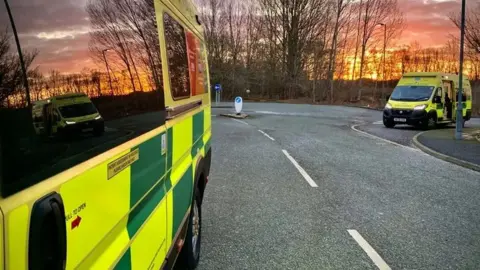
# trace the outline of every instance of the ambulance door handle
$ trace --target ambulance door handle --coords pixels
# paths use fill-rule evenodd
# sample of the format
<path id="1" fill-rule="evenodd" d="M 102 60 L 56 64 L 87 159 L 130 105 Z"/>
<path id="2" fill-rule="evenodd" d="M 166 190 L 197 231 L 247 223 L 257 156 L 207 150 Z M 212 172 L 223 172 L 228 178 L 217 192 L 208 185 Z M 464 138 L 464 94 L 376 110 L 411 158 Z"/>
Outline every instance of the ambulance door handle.
<path id="1" fill-rule="evenodd" d="M 62 198 L 58 193 L 53 192 L 38 200 L 33 206 L 31 215 L 30 224 L 28 255 L 28 259 L 29 269 L 52 269 L 56 270 L 65 269 L 66 265 L 66 227 L 64 207 Z"/>

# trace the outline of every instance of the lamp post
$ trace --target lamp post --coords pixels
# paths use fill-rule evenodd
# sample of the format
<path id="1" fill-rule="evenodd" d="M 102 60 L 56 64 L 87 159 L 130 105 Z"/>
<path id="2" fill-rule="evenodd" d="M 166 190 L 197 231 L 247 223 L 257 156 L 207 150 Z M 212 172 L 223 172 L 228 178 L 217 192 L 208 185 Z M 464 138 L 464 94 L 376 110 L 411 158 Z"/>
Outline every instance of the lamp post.
<path id="1" fill-rule="evenodd" d="M 110 69 L 106 58 L 106 54 L 105 53 L 111 49 L 105 49 L 103 50 L 102 51 L 103 56 L 105 63 L 106 67 L 109 80 L 109 83 L 110 89 L 112 93 L 113 96 L 113 91 L 112 82 L 110 74 Z"/>
<path id="2" fill-rule="evenodd" d="M 382 80 L 383 78 L 382 87 L 382 99 L 383 101 L 384 91 L 385 93 L 386 75 L 386 50 L 387 32 L 387 25 L 384 23 L 379 23 L 379 25 L 384 26 L 384 37 L 383 56 L 383 71 Z"/>
<path id="3" fill-rule="evenodd" d="M 10 21 L 14 36 L 18 53 L 21 67 L 24 87 L 25 87 L 26 95 L 27 106 L 30 107 L 31 103 L 30 96 L 27 73 L 23 56 L 18 36 L 15 24 L 10 8 L 8 1 L 9 0 L 4 0 L 5 5 Z"/>
<path id="4" fill-rule="evenodd" d="M 466 1 L 467 0 L 462 0 L 461 23 L 460 47 L 460 52 L 459 75 L 459 84 L 457 100 L 456 124 L 455 138 L 458 140 L 462 140 L 462 131 L 464 122 L 463 115 L 462 97 L 463 87 L 463 74 L 464 52 L 465 26 Z"/>

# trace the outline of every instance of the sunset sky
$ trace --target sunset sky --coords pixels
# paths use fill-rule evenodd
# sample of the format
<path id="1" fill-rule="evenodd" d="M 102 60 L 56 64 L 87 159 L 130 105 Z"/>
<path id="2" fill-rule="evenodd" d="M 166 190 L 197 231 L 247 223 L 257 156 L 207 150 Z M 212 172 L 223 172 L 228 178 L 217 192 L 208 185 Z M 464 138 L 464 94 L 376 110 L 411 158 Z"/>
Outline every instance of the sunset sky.
<path id="1" fill-rule="evenodd" d="M 461 0 L 398 0 L 400 7 L 404 13 L 407 23 L 407 27 L 398 42 L 400 44 L 408 44 L 414 41 L 418 41 L 422 47 L 436 46 L 440 46 L 444 45 L 449 34 L 453 34 L 459 36 L 459 31 L 452 23 L 449 19 L 449 14 L 454 13 L 460 13 L 461 9 Z M 479 0 L 467 0 L 467 7 L 474 7 L 480 2 Z"/>
<path id="2" fill-rule="evenodd" d="M 91 65 L 87 50 L 89 21 L 84 8 L 87 0 L 10 0 L 10 5 L 16 21 L 23 47 L 34 47 L 39 49 L 41 53 L 35 63 L 44 71 L 54 68 L 62 70 L 79 70 L 87 65 Z M 448 15 L 453 12 L 460 12 L 460 0 L 398 0 L 401 8 L 405 15 L 407 27 L 398 41 L 397 45 L 409 44 L 414 41 L 418 41 L 422 47 L 441 46 L 445 44 L 449 34 L 455 34 L 459 32 L 449 20 Z M 9 25 L 3 2 L 0 6 L 0 25 Z M 478 4 L 480 0 L 467 0 L 470 8 Z"/>

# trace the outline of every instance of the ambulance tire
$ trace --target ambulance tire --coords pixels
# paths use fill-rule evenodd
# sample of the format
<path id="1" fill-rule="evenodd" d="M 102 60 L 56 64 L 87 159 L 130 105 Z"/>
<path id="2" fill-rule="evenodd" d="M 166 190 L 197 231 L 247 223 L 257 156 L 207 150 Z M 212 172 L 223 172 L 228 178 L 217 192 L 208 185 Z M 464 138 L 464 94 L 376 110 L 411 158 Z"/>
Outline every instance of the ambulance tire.
<path id="1" fill-rule="evenodd" d="M 436 114 L 429 114 L 427 119 L 422 124 L 423 131 L 424 130 L 428 130 L 433 129 L 437 127 L 437 123 Z"/>
<path id="2" fill-rule="evenodd" d="M 188 270 L 195 269 L 199 262 L 200 257 L 201 239 L 201 199 L 201 193 L 198 187 L 196 187 L 192 203 L 191 208 L 188 227 L 184 245 L 177 261 L 178 269 L 184 269 Z M 194 236 L 196 236 L 195 247 L 193 242 Z"/>
<path id="3" fill-rule="evenodd" d="M 383 123 L 386 128 L 394 128 L 395 126 L 395 122 L 393 120 L 389 120 L 385 119 L 384 118 Z"/>
<path id="4" fill-rule="evenodd" d="M 104 134 L 105 130 L 104 126 L 102 125 L 103 126 L 95 127 L 93 130 L 94 137 L 95 136 L 100 136 Z"/>

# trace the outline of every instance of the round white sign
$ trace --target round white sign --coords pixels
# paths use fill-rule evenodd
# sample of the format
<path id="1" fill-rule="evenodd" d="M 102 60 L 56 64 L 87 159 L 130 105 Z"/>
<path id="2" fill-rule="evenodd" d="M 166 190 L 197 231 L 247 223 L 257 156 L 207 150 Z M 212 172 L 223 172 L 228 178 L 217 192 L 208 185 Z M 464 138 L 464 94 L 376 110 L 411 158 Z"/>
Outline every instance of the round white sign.
<path id="1" fill-rule="evenodd" d="M 239 96 L 235 98 L 235 109 L 237 114 L 241 113 L 243 104 L 243 99 Z"/>

